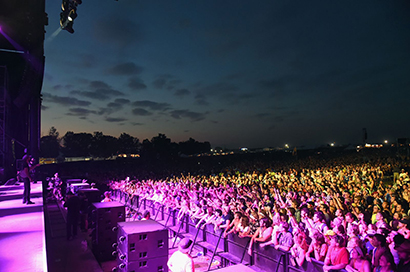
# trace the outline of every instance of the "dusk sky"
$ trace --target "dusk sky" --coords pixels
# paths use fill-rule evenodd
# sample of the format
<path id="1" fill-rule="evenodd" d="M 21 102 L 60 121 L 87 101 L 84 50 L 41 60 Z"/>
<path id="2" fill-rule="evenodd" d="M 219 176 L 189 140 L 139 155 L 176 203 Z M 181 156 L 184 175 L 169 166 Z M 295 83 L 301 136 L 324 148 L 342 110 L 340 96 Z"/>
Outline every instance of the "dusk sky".
<path id="1" fill-rule="evenodd" d="M 336 144 L 362 143 L 363 127 L 367 129 L 369 142 L 392 141 L 410 136 L 410 2 L 405 0 L 331 1 L 279 1 L 207 0 L 203 1 L 181 0 L 84 0 L 78 7 L 78 16 L 74 22 L 74 34 L 59 30 L 60 0 L 47 0 L 46 7 L 49 19 L 45 43 L 46 68 L 43 87 L 42 136 L 47 134 L 51 126 L 56 127 L 62 137 L 67 131 L 92 133 L 98 131 L 117 137 L 123 132 L 143 140 L 163 133 L 174 142 L 186 141 L 191 137 L 198 141 L 209 141 L 213 147 L 219 146 L 228 148 L 253 147 L 313 146 L 336 142 Z"/>

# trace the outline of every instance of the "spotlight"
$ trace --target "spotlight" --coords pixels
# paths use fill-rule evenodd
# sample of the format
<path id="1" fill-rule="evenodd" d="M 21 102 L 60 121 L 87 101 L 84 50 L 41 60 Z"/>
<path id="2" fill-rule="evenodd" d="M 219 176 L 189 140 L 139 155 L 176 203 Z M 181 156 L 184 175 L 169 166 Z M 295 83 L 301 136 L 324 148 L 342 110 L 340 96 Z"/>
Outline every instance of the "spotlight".
<path id="1" fill-rule="evenodd" d="M 78 17 L 76 10 L 77 10 L 77 6 L 82 3 L 82 0 L 62 0 L 62 4 L 61 7 L 62 11 L 60 14 L 60 25 L 63 30 L 66 30 L 70 33 L 74 33 L 73 25 L 73 21 Z"/>
<path id="2" fill-rule="evenodd" d="M 77 14 L 75 9 L 71 9 L 68 15 L 67 19 L 70 21 L 73 21 L 76 17 L 77 19 Z"/>

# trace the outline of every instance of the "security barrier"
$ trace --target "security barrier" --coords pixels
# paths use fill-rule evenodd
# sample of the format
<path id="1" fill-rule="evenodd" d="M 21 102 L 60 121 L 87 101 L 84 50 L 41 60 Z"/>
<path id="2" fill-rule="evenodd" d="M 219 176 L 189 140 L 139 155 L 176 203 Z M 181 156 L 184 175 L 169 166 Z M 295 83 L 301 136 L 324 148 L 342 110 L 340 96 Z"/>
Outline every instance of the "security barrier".
<path id="1" fill-rule="evenodd" d="M 213 225 L 208 225 L 202 226 L 198 229 L 195 224 L 188 216 L 184 216 L 180 222 L 177 222 L 178 209 L 166 209 L 164 206 L 147 199 L 133 198 L 132 204 L 128 204 L 129 197 L 121 194 L 113 194 L 120 195 L 122 200 L 128 199 L 124 202 L 134 210 L 149 210 L 151 213 L 151 218 L 154 219 L 174 234 L 174 242 L 172 247 L 177 246 L 176 239 L 179 238 L 187 237 L 193 240 L 195 245 L 202 247 L 205 254 L 212 255 L 211 263 L 214 258 L 218 257 L 222 260 L 221 265 L 223 266 L 240 263 L 254 267 L 263 271 L 272 272 L 323 272 L 323 262 L 317 261 L 313 257 L 311 262 L 305 261 L 301 267 L 292 265 L 290 261 L 291 254 L 274 248 L 270 246 L 260 248 L 256 242 L 252 256 L 248 255 L 246 252 L 249 244 L 250 238 L 240 238 L 235 234 L 229 234 L 226 238 L 222 237 L 221 230 L 214 231 Z"/>

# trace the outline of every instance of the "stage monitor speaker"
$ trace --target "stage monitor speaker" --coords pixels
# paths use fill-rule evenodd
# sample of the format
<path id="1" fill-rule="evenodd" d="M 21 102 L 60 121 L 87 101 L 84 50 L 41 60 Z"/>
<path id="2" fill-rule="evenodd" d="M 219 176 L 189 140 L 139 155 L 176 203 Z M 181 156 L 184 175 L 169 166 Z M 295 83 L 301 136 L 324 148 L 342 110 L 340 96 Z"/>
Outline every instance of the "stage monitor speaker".
<path id="1" fill-rule="evenodd" d="M 83 194 L 84 194 L 86 198 L 87 198 L 89 203 L 93 203 L 100 202 L 102 198 L 102 195 L 100 190 L 96 188 L 89 188 L 87 189 L 79 189 L 77 192 L 78 195 Z"/>
<path id="2" fill-rule="evenodd" d="M 125 222 L 125 206 L 118 202 L 112 201 L 114 202 L 103 202 L 93 203 L 94 208 L 93 212 L 92 217 L 94 221 L 93 224 L 95 229 L 92 234 L 92 245 L 93 251 L 95 255 L 100 261 L 111 260 L 116 259 L 111 254 L 113 250 L 111 245 L 116 242 L 117 238 L 117 233 L 115 230 L 117 226 L 118 222 Z"/>
<path id="3" fill-rule="evenodd" d="M 123 261 L 128 262 L 139 261 L 161 257 L 168 257 L 168 230 L 166 229 L 160 224 L 152 220 L 140 220 L 142 221 L 126 222 L 122 222 L 118 223 L 118 241 L 117 239 L 118 247 L 118 251 L 123 253 Z"/>
<path id="4" fill-rule="evenodd" d="M 83 179 L 67 179 L 66 182 L 68 184 L 79 183 L 83 183 Z"/>
<path id="5" fill-rule="evenodd" d="M 73 183 L 69 184 L 66 185 L 69 185 L 70 189 L 74 195 L 75 194 L 80 190 L 83 189 L 87 189 L 91 188 L 90 184 L 88 183 Z"/>
<path id="6" fill-rule="evenodd" d="M 127 262 L 118 261 L 116 271 L 125 272 L 168 272 L 168 265 L 167 267 L 168 256 L 162 256 L 164 257 L 160 257 L 142 260 L 139 261 Z"/>

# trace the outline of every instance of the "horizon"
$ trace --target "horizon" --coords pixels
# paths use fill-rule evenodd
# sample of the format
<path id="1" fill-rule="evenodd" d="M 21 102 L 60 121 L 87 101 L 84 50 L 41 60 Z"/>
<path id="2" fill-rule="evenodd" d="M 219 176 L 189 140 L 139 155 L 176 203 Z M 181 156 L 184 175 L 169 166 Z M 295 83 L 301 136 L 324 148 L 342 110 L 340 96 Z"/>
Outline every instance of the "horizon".
<path id="1" fill-rule="evenodd" d="M 404 125 L 410 114 L 409 100 L 410 45 L 410 16 L 405 12 L 410 3 L 400 1 L 362 1 L 291 3 L 276 1 L 253 3 L 246 1 L 210 1 L 194 3 L 184 0 L 175 2 L 159 1 L 108 0 L 95 3 L 85 1 L 77 7 L 78 16 L 74 21 L 74 34 L 58 28 L 62 1 L 46 1 L 46 8 L 49 18 L 44 46 L 46 62 L 43 86 L 42 129 L 41 135 L 45 135 L 52 125 L 62 132 L 72 131 L 99 132 L 117 137 L 123 132 L 141 139 L 150 139 L 161 132 L 175 142 L 185 141 L 190 137 L 201 142 L 208 141 L 214 146 L 226 147 L 323 145 L 329 143 L 346 143 L 363 142 L 363 128 L 367 128 L 368 142 L 394 141 L 398 138 L 410 137 L 410 128 Z"/>

